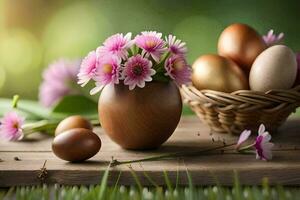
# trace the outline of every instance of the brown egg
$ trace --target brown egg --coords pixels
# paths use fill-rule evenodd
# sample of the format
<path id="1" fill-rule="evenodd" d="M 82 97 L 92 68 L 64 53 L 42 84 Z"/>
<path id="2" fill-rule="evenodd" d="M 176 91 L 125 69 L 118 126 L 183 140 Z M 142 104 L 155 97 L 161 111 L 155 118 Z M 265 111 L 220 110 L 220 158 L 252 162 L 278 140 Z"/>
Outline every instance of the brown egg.
<path id="1" fill-rule="evenodd" d="M 229 59 L 218 55 L 208 54 L 209 55 L 204 55 L 198 58 L 194 63 L 192 67 L 193 69 L 192 78 L 192 82 L 195 87 L 199 90 L 207 89 L 225 92 L 229 93 L 237 90 L 248 89 L 248 82 L 246 77 L 244 73 L 238 66 L 238 65 Z"/>
<path id="2" fill-rule="evenodd" d="M 68 130 L 60 134 L 55 137 L 52 143 L 52 149 L 54 154 L 58 157 L 64 160 L 73 162 L 77 162 L 86 160 L 92 157 L 93 156 L 100 150 L 101 146 L 101 141 L 99 137 L 94 133 L 90 130 L 81 128 L 76 128 L 74 129 Z"/>
<path id="3" fill-rule="evenodd" d="M 221 34 L 219 38 L 218 45 L 218 53 L 222 56 L 229 58 L 236 62 L 240 67 L 242 67 L 245 72 L 249 73 L 252 65 L 257 56 L 265 49 L 266 49 L 266 45 L 261 36 L 254 29 L 247 25 L 243 24 L 232 24 L 225 29 Z"/>
<path id="4" fill-rule="evenodd" d="M 99 99 L 99 116 L 101 124 L 107 135 L 114 141 L 122 147 L 128 149 L 151 149 L 159 147 L 163 143 L 171 136 L 178 124 L 182 110 L 182 102 L 179 90 L 175 83 L 171 82 L 167 83 L 159 82 L 153 82 L 145 84 L 147 85 L 143 88 L 136 88 L 133 90 L 129 90 L 128 87 L 122 84 L 115 85 L 111 84 L 106 86 L 103 90 Z"/>
<path id="5" fill-rule="evenodd" d="M 55 131 L 55 135 L 57 135 L 67 130 L 73 129 L 76 128 L 83 128 L 91 130 L 93 130 L 93 126 L 92 125 L 88 120 L 81 116 L 77 115 L 73 116 L 71 116 L 66 118 L 59 123 Z"/>

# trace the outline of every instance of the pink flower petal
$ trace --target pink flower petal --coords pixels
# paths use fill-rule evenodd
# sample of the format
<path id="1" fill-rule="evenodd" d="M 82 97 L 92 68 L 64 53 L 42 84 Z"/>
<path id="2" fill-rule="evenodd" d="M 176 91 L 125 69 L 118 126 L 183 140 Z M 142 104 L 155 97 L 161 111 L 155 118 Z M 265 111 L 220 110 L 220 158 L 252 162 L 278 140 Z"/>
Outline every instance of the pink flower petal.
<path id="1" fill-rule="evenodd" d="M 262 36 L 262 37 L 264 41 L 268 47 L 278 44 L 281 44 L 284 38 L 284 33 L 280 33 L 279 35 L 274 34 L 274 32 L 272 29 L 268 31 L 267 35 Z"/>
<path id="2" fill-rule="evenodd" d="M 258 135 L 262 135 L 265 131 L 265 126 L 262 124 L 259 126 Z"/>
<path id="3" fill-rule="evenodd" d="M 237 143 L 237 148 L 241 145 L 249 138 L 251 134 L 251 130 L 244 130 L 240 135 L 239 139 Z"/>

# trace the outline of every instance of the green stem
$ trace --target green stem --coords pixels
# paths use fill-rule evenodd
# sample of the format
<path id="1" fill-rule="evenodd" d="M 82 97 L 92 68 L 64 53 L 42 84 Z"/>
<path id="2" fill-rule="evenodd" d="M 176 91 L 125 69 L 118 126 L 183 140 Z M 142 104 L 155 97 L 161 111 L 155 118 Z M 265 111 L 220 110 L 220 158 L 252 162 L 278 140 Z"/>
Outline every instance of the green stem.
<path id="1" fill-rule="evenodd" d="M 20 96 L 18 95 L 14 95 L 13 97 L 12 104 L 12 108 L 16 109 L 23 112 L 35 117 L 37 119 L 44 119 L 45 117 L 41 115 L 39 115 L 25 108 L 18 105 L 19 99 L 20 101 Z"/>
<path id="2" fill-rule="evenodd" d="M 241 148 L 238 148 L 237 151 L 240 152 L 247 150 L 248 150 L 254 146 L 255 144 L 256 143 L 252 143 L 252 144 L 245 146 Z"/>
<path id="3" fill-rule="evenodd" d="M 33 133 L 40 132 L 45 132 L 51 134 L 49 135 L 53 135 L 53 133 L 59 122 L 59 121 L 42 120 L 40 121 L 24 125 L 23 127 L 24 135 L 27 136 Z"/>
<path id="4" fill-rule="evenodd" d="M 18 102 L 20 98 L 19 95 L 14 95 L 13 97 L 12 104 L 12 108 L 17 108 Z"/>
<path id="5" fill-rule="evenodd" d="M 236 143 L 233 143 L 229 144 L 202 150 L 198 150 L 186 152 L 177 152 L 165 154 L 157 156 L 152 156 L 145 158 L 140 159 L 123 161 L 113 160 L 112 165 L 113 166 L 117 166 L 117 165 L 133 163 L 139 162 L 150 161 L 155 161 L 164 159 L 169 158 L 175 158 L 185 156 L 196 156 L 200 154 L 205 153 L 212 151 L 223 149 L 231 146 L 236 145 Z"/>
<path id="6" fill-rule="evenodd" d="M 31 134 L 38 132 L 44 132 L 50 134 L 48 135 L 53 135 L 54 132 L 57 126 L 60 122 L 60 120 L 43 120 L 35 122 L 27 124 L 26 124 L 22 127 L 23 129 L 24 135 L 25 137 Z M 99 121 L 97 120 L 91 120 L 92 125 L 97 126 L 99 125 Z"/>

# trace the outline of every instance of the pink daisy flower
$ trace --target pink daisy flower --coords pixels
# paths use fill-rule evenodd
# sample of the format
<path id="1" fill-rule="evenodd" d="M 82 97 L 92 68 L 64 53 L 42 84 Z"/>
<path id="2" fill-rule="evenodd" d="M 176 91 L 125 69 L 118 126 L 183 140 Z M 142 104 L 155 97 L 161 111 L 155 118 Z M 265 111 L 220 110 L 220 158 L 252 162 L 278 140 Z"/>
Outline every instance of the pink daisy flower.
<path id="1" fill-rule="evenodd" d="M 23 134 L 22 126 L 23 126 L 25 120 L 24 118 L 19 116 L 16 112 L 8 112 L 10 113 L 6 113 L 2 119 L 0 121 L 0 134 L 1 138 L 2 138 L 9 141 L 13 141 L 18 140 L 22 138 Z"/>
<path id="2" fill-rule="evenodd" d="M 102 57 L 101 61 L 100 59 L 99 61 L 96 73 L 95 78 L 94 78 L 96 82 L 96 87 L 92 89 L 90 93 L 93 95 L 97 93 L 102 90 L 103 87 L 108 84 L 117 84 L 119 83 L 119 79 L 121 75 L 121 58 L 120 58 L 116 56 L 111 55 L 103 57 Z"/>
<path id="3" fill-rule="evenodd" d="M 186 43 L 181 41 L 182 40 L 176 39 L 176 36 L 170 35 L 169 36 L 165 38 L 167 42 L 169 49 L 170 52 L 176 55 L 183 55 L 187 53 L 187 50 Z"/>
<path id="4" fill-rule="evenodd" d="M 67 95 L 76 94 L 80 93 L 77 87 L 75 87 L 77 82 L 77 74 L 79 71 L 80 61 L 78 60 L 73 61 L 62 59 L 51 63 L 48 68 L 43 72 L 43 81 L 39 89 L 39 100 L 43 106 L 49 107 L 53 105 L 65 96 Z"/>
<path id="5" fill-rule="evenodd" d="M 139 47 L 143 49 L 142 55 L 146 55 L 147 56 L 151 55 L 152 58 L 157 62 L 159 62 L 161 56 L 167 49 L 165 46 L 165 42 L 161 39 L 162 35 L 161 33 L 158 33 L 154 31 L 146 31 L 141 34 L 142 35 L 137 35 L 134 40 L 135 40 L 135 44 Z"/>
<path id="6" fill-rule="evenodd" d="M 152 76 L 156 73 L 154 69 L 152 69 L 152 62 L 145 58 L 144 58 L 140 55 L 135 55 L 137 56 L 130 57 L 126 63 L 123 71 L 124 83 L 125 85 L 129 85 L 129 89 L 132 90 L 137 86 L 141 88 L 145 87 L 145 82 L 149 82 L 152 81 Z"/>
<path id="7" fill-rule="evenodd" d="M 277 44 L 281 44 L 284 38 L 284 33 L 281 33 L 277 35 L 273 33 L 275 32 L 271 29 L 267 34 L 267 35 L 262 36 L 263 39 L 267 45 L 269 47 Z"/>
<path id="8" fill-rule="evenodd" d="M 78 84 L 79 84 L 83 87 L 92 79 L 94 78 L 96 70 L 97 64 L 96 52 L 95 51 L 91 51 L 83 60 L 80 67 L 80 70 L 77 76 L 78 76 Z"/>
<path id="9" fill-rule="evenodd" d="M 265 127 L 262 123 L 259 128 L 258 134 L 259 134 L 256 139 L 254 146 L 256 149 L 256 157 L 257 159 L 266 160 L 271 160 L 272 158 L 272 151 L 271 151 L 274 145 L 273 143 L 269 142 L 271 139 L 271 135 L 267 132 L 265 131 Z"/>
<path id="10" fill-rule="evenodd" d="M 183 56 L 178 56 L 174 55 L 176 56 L 172 56 L 165 61 L 165 67 L 166 71 L 165 75 L 169 76 L 172 79 L 179 85 L 185 84 L 190 82 L 191 80 L 191 70 Z"/>
<path id="11" fill-rule="evenodd" d="M 112 54 L 123 59 L 126 59 L 128 56 L 128 52 L 127 50 L 133 45 L 134 41 L 132 40 L 131 39 L 132 33 L 128 33 L 124 36 L 122 33 L 118 33 L 118 34 L 113 35 L 108 38 L 104 41 L 103 46 L 97 49 L 97 52 L 99 56 L 100 57 L 107 54 L 108 53 Z"/>

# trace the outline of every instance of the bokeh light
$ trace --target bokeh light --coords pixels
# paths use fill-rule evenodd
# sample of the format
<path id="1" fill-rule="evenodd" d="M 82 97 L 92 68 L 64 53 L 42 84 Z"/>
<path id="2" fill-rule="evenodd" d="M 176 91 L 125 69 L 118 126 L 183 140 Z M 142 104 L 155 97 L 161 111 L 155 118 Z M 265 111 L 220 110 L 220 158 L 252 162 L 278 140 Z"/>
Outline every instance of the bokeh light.
<path id="1" fill-rule="evenodd" d="M 109 22 L 105 17 L 106 16 L 101 16 L 100 12 L 88 2 L 76 2 L 75 4 L 71 4 L 66 8 L 59 10 L 51 19 L 49 23 L 46 28 L 44 35 L 43 40 L 45 47 L 45 62 L 48 63 L 55 59 L 62 57 L 75 58 L 86 53 L 100 44 L 103 39 L 108 36 L 111 31 L 111 26 Z"/>
<path id="2" fill-rule="evenodd" d="M 6 73 L 3 67 L 0 66 L 0 91 L 1 91 L 4 85 L 6 78 Z"/>
<path id="3" fill-rule="evenodd" d="M 17 76 L 17 77 L 29 71 L 34 72 L 36 67 L 40 65 L 42 55 L 41 50 L 39 43 L 32 33 L 28 31 L 21 29 L 13 29 L 1 34 L 3 35 L 0 40 L 0 66 L 4 67 L 8 73 Z"/>

